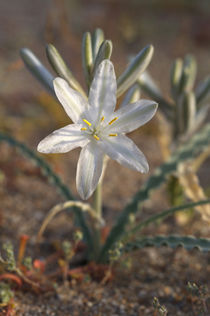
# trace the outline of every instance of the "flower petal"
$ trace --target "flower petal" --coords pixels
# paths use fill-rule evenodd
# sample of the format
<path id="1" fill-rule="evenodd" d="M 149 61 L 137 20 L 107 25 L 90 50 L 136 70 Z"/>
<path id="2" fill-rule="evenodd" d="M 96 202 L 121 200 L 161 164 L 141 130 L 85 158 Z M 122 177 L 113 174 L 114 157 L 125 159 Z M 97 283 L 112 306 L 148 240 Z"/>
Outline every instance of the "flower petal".
<path id="1" fill-rule="evenodd" d="M 89 99 L 90 108 L 94 115 L 94 121 L 97 125 L 102 116 L 108 117 L 114 111 L 116 103 L 116 88 L 117 90 L 115 73 L 113 65 L 109 60 L 104 60 L 98 67 L 90 88 Z"/>
<path id="2" fill-rule="evenodd" d="M 68 83 L 63 79 L 58 77 L 59 78 L 55 78 L 53 82 L 56 95 L 58 99 L 62 105 L 65 111 L 74 123 L 78 122 L 81 116 L 88 108 L 88 103 L 80 93 L 70 87 Z"/>
<path id="3" fill-rule="evenodd" d="M 141 100 L 134 103 L 130 104 L 127 105 L 113 113 L 113 118 L 118 116 L 118 119 L 113 123 L 109 126 L 107 127 L 108 131 L 113 131 L 117 132 L 126 133 L 130 132 L 138 128 L 148 122 L 154 115 L 157 109 L 157 105 L 158 104 L 153 101 L 145 100 Z"/>
<path id="4" fill-rule="evenodd" d="M 92 141 L 94 142 L 89 142 L 81 151 L 77 167 L 77 171 L 76 180 L 77 189 L 81 197 L 85 200 L 89 198 L 94 191 L 95 190 L 100 178 L 102 171 L 103 163 L 103 159 L 104 155 L 103 152 L 96 143 L 97 142 Z"/>
<path id="5" fill-rule="evenodd" d="M 100 145 L 104 151 L 111 159 L 115 160 L 119 163 L 131 169 L 144 173 L 148 172 L 149 168 L 147 161 L 144 155 L 134 143 L 132 140 L 127 137 L 123 135 L 118 135 L 120 136 L 111 137 L 103 139 L 104 140 L 100 142 Z"/>
<path id="6" fill-rule="evenodd" d="M 42 140 L 38 145 L 38 151 L 42 153 L 65 153 L 77 147 L 82 147 L 86 145 L 89 141 L 85 135 L 81 130 L 82 125 L 78 124 L 71 124 L 55 131 Z"/>

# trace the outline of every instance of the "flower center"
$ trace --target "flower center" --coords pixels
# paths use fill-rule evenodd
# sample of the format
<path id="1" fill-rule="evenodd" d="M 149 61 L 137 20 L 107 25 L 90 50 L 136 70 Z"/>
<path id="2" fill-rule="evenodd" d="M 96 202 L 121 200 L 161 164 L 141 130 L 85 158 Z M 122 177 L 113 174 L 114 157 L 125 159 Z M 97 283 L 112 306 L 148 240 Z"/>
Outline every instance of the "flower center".
<path id="1" fill-rule="evenodd" d="M 88 135 L 89 134 L 93 136 L 95 140 L 99 141 L 100 139 L 100 137 L 98 136 L 100 133 L 100 125 L 105 119 L 104 115 L 103 117 L 102 115 L 100 122 L 98 126 L 94 128 L 92 127 L 92 123 L 85 119 L 83 119 L 83 121 L 87 126 L 88 127 L 83 127 L 82 126 L 81 131 L 86 131 Z M 114 123 L 118 118 L 119 117 L 114 117 L 109 123 L 108 121 L 108 125 L 110 125 Z M 118 135 L 117 133 L 111 133 L 107 135 L 111 137 L 119 136 Z"/>

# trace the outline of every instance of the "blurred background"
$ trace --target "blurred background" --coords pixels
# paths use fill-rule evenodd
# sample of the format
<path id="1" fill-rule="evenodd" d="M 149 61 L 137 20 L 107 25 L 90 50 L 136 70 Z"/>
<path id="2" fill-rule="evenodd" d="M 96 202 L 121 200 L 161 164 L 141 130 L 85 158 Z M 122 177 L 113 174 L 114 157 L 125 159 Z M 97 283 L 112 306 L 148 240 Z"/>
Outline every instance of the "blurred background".
<path id="1" fill-rule="evenodd" d="M 175 58 L 191 53 L 196 57 L 198 64 L 198 81 L 208 75 L 210 68 L 210 0 L 125 0 L 38 0 L 34 1 L 22 0 L 14 1 L 8 0 L 0 2 L 0 82 L 0 131 L 6 132 L 25 142 L 35 150 L 38 142 L 52 131 L 68 123 L 68 119 L 60 106 L 29 73 L 23 64 L 19 56 L 19 50 L 23 47 L 30 48 L 50 70 L 45 54 L 46 43 L 52 43 L 60 52 L 78 80 L 84 85 L 81 58 L 81 44 L 82 36 L 85 31 L 92 31 L 98 27 L 103 28 L 106 38 L 113 40 L 113 51 L 112 60 L 118 75 L 124 70 L 130 57 L 136 54 L 148 44 L 153 44 L 156 52 L 148 69 L 166 95 L 169 95 L 169 81 L 171 64 Z M 122 206 L 119 201 L 128 199 L 139 187 L 146 178 L 120 166 L 115 166 L 115 162 L 110 162 L 110 168 L 118 167 L 118 173 L 107 172 L 105 180 L 105 197 L 111 195 L 112 199 L 106 201 L 107 206 L 118 209 Z M 79 151 L 74 152 L 66 155 L 52 156 L 45 156 L 46 159 L 51 161 L 76 195 L 75 184 L 76 159 Z M 145 153 L 151 165 L 151 170 L 163 160 L 156 140 L 150 132 L 150 124 L 141 138 L 138 134 L 132 136 Z M 11 174 L 11 168 L 15 163 L 24 168 L 19 160 L 14 162 L 13 150 L 1 146 L 0 165 L 5 175 Z M 124 184 L 119 190 L 119 181 Z M 14 183 L 9 183 L 15 187 Z"/>

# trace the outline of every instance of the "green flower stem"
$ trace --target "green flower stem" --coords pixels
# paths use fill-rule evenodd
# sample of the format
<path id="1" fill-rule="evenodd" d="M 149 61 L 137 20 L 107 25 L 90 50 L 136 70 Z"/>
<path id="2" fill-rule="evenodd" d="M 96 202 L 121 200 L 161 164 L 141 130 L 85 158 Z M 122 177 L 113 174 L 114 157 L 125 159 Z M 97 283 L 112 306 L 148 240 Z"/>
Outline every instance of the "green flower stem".
<path id="1" fill-rule="evenodd" d="M 102 218 L 102 182 L 101 180 L 98 184 L 93 196 L 93 209 L 95 210 L 97 218 Z M 101 230 L 99 225 L 97 224 L 98 225 L 94 225 L 93 232 L 94 236 L 93 240 L 94 244 L 94 256 L 96 260 L 100 251 L 101 245 Z"/>

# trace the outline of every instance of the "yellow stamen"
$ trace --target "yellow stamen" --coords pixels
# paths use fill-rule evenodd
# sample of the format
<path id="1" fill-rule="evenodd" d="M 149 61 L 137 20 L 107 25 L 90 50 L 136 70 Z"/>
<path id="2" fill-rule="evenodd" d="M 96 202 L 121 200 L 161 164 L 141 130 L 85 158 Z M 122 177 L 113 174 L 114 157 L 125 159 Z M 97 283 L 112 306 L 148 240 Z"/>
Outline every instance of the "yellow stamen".
<path id="1" fill-rule="evenodd" d="M 114 137 L 114 136 L 118 136 L 118 134 L 116 133 L 112 134 L 109 134 L 109 136 Z"/>
<path id="2" fill-rule="evenodd" d="M 103 122 L 105 118 L 103 115 L 101 118 L 101 122 Z"/>
<path id="3" fill-rule="evenodd" d="M 115 122 L 118 118 L 119 117 L 116 117 L 110 121 L 109 124 L 110 125 Z"/>
<path id="4" fill-rule="evenodd" d="M 80 129 L 82 130 L 80 131 L 84 131 L 88 129 L 85 127 Z"/>
<path id="5" fill-rule="evenodd" d="M 85 119 L 82 120 L 89 126 L 93 125 L 88 121 Z"/>
<path id="6" fill-rule="evenodd" d="M 93 135 L 94 138 L 98 141 L 100 139 L 97 135 Z"/>

